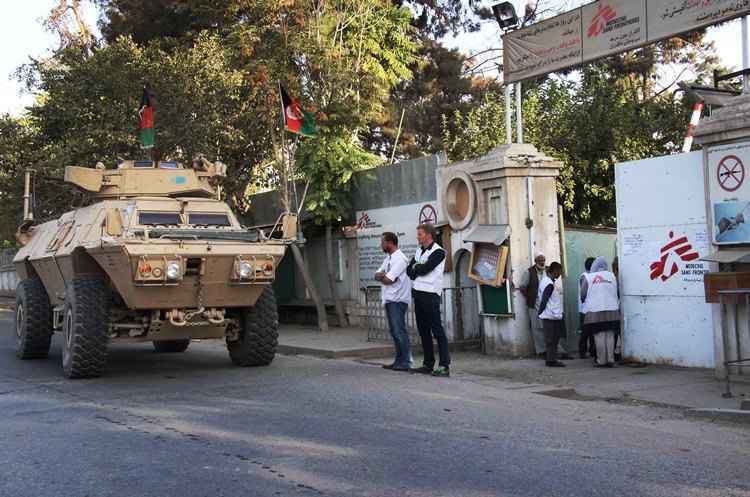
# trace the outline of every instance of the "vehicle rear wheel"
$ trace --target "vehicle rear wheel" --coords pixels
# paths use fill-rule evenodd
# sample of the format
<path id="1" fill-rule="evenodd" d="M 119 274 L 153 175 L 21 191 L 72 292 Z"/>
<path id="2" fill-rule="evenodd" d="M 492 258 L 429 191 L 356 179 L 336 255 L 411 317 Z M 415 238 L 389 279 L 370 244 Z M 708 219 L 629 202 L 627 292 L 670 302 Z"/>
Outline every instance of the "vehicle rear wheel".
<path id="1" fill-rule="evenodd" d="M 52 309 L 45 289 L 40 279 L 36 277 L 20 281 L 16 289 L 16 318 L 15 322 L 16 340 L 16 356 L 21 359 L 39 359 L 48 357 L 53 330 L 52 325 Z"/>
<path id="2" fill-rule="evenodd" d="M 190 339 L 186 339 L 182 340 L 166 340 L 154 341 L 153 344 L 155 352 L 160 353 L 180 353 L 186 351 L 190 343 Z"/>
<path id="3" fill-rule="evenodd" d="M 69 378 L 97 377 L 101 375 L 106 362 L 108 340 L 109 340 L 108 320 L 110 296 L 109 289 L 104 278 L 95 276 L 80 276 L 74 278 L 67 286 L 65 299 L 63 329 L 64 337 L 62 362 L 64 374 Z"/>
<path id="4" fill-rule="evenodd" d="M 272 363 L 275 356 L 278 342 L 278 314 L 275 297 L 271 288 L 266 288 L 253 307 L 242 309 L 239 314 L 239 339 L 234 341 L 226 341 L 231 360 L 235 365 L 244 367 L 255 366 L 266 366 Z"/>

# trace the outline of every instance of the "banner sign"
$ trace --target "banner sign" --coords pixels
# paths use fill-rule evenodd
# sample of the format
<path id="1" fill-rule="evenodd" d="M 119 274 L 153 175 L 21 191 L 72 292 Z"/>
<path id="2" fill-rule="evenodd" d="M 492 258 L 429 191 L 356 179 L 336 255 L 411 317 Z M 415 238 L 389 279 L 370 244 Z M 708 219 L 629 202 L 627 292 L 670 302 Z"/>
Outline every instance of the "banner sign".
<path id="1" fill-rule="evenodd" d="M 750 12 L 750 0 L 648 0 L 648 40 L 653 41 L 671 37 L 677 34 L 697 29 L 745 15 Z"/>
<path id="2" fill-rule="evenodd" d="M 510 83 L 542 75 L 614 54 L 629 50 L 683 33 L 750 14 L 750 0 L 599 0 L 568 12 L 503 35 L 504 83 Z"/>
<path id="3" fill-rule="evenodd" d="M 707 171 L 709 187 L 710 207 L 710 213 L 712 220 L 712 242 L 717 245 L 743 244 L 750 243 L 750 182 L 748 178 L 750 163 L 750 142 L 744 142 L 708 148 L 707 154 Z"/>
<path id="4" fill-rule="evenodd" d="M 570 12 L 511 33 L 503 37 L 504 43 L 504 73 L 506 81 L 516 81 L 543 74 L 581 63 L 582 59 L 581 18 L 580 8 Z"/>
<path id="5" fill-rule="evenodd" d="M 360 279 L 367 286 L 380 284 L 374 280 L 374 274 L 385 258 L 381 245 L 382 234 L 387 231 L 394 232 L 399 239 L 399 247 L 409 259 L 415 254 L 418 246 L 416 235 L 416 227 L 423 222 L 436 223 L 435 209 L 432 203 L 420 203 L 361 211 L 357 211 L 357 228 L 356 235 L 359 258 L 358 262 Z"/>
<path id="6" fill-rule="evenodd" d="M 583 61 L 593 60 L 634 48 L 646 43 L 646 0 L 614 0 L 605 2 L 600 1 L 595 3 L 586 5 L 581 8 L 584 34 L 583 39 Z"/>

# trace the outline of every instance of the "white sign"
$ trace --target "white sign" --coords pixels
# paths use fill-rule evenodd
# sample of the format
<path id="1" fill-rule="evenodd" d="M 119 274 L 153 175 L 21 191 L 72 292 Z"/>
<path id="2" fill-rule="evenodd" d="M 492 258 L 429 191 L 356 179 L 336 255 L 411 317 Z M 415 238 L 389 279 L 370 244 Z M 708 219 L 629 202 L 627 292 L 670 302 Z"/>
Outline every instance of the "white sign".
<path id="1" fill-rule="evenodd" d="M 690 153 L 618 164 L 616 170 L 618 229 L 621 280 L 623 295 L 699 296 L 704 297 L 703 276 L 710 268 L 710 264 L 698 260 L 711 252 L 706 224 L 702 156 L 700 152 Z"/>
<path id="2" fill-rule="evenodd" d="M 703 256 L 707 256 L 710 251 L 705 224 L 702 225 L 678 225 L 673 228 L 661 227 L 650 227 L 623 229 L 621 235 L 621 255 L 622 259 L 620 271 L 625 276 L 622 280 L 622 289 L 624 294 L 635 295 L 690 296 L 704 297 L 703 277 L 709 270 L 709 263 L 698 260 Z"/>
<path id="3" fill-rule="evenodd" d="M 580 8 L 570 12 L 513 32 L 503 37 L 504 59 L 504 73 L 506 82 L 516 81 L 548 73 L 563 68 L 582 63 L 581 13 Z"/>
<path id="4" fill-rule="evenodd" d="M 418 246 L 416 238 L 416 228 L 421 222 L 436 223 L 436 216 L 435 203 L 419 203 L 357 212 L 357 243 L 359 259 L 359 276 L 361 281 L 368 286 L 378 284 L 374 279 L 374 274 L 383 261 L 385 257 L 381 247 L 381 237 L 384 232 L 393 232 L 398 236 L 400 248 L 409 259 L 414 255 Z"/>
<path id="5" fill-rule="evenodd" d="M 750 11 L 750 0 L 648 0 L 648 41 L 653 41 L 674 36 L 679 33 L 690 31 L 745 15 Z"/>
<path id="6" fill-rule="evenodd" d="M 646 41 L 646 0 L 611 0 L 595 2 L 582 7 L 583 37 L 583 59 L 587 61 L 599 58 L 643 45 Z"/>
<path id="7" fill-rule="evenodd" d="M 599 0 L 568 12 L 512 32 L 503 36 L 504 59 L 504 83 L 510 83 L 538 76 L 648 44 L 700 28 L 750 14 L 750 0 Z"/>
<path id="8" fill-rule="evenodd" d="M 707 152 L 707 171 L 709 187 L 709 199 L 712 230 L 712 240 L 714 244 L 721 245 L 744 243 L 750 243 L 750 195 L 750 182 L 748 178 L 750 163 L 750 142 L 710 147 Z"/>

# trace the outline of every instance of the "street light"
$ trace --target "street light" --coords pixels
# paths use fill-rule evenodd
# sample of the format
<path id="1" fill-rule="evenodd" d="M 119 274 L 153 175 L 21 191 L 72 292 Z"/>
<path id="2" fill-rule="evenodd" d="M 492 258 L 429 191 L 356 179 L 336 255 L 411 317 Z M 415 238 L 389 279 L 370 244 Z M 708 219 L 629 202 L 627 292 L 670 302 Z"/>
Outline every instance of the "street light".
<path id="1" fill-rule="evenodd" d="M 519 26 L 519 20 L 512 2 L 502 2 L 492 6 L 492 10 L 495 18 L 501 30 L 506 33 Z M 511 128 L 512 124 L 511 99 L 512 85 L 505 83 L 505 113 L 506 135 L 506 144 L 512 144 L 512 132 Z M 518 143 L 523 143 L 522 111 L 521 110 L 521 87 L 520 82 L 515 84 L 516 95 L 517 133 Z"/>
<path id="2" fill-rule="evenodd" d="M 492 6 L 492 10 L 495 18 L 501 29 L 505 31 L 511 28 L 515 28 L 518 24 L 519 20 L 512 2 L 502 2 Z"/>

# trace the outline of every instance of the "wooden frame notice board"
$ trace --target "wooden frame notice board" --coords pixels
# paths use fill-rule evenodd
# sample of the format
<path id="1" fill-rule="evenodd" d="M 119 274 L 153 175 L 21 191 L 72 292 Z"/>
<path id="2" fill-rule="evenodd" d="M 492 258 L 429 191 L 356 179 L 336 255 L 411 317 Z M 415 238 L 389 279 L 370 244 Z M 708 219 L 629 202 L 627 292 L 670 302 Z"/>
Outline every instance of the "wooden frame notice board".
<path id="1" fill-rule="evenodd" d="M 473 280 L 483 285 L 487 285 L 495 287 L 501 287 L 505 282 L 506 267 L 509 249 L 507 245 L 502 245 L 498 246 L 490 243 L 484 243 L 474 242 L 474 249 L 471 256 L 468 276 Z"/>

